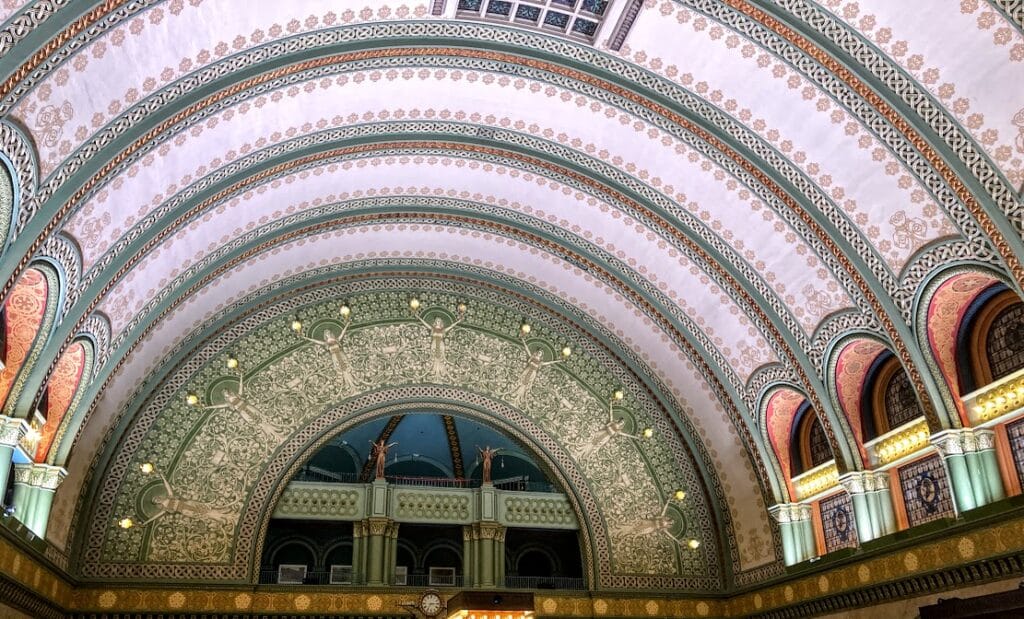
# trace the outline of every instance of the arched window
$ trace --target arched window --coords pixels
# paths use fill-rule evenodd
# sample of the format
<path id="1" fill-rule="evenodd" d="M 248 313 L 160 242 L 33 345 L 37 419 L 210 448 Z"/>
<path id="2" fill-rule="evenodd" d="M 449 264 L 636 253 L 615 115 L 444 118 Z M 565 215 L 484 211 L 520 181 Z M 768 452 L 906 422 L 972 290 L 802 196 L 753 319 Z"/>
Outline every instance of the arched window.
<path id="1" fill-rule="evenodd" d="M 1014 292 L 1002 284 L 995 284 L 979 294 L 966 311 L 957 340 L 958 350 L 957 364 L 963 393 L 970 392 L 1024 368 L 1024 304 Z"/>
<path id="2" fill-rule="evenodd" d="M 816 413 L 810 409 L 809 404 L 805 402 L 797 413 L 795 419 L 791 458 L 791 470 L 794 477 L 808 470 L 832 460 L 834 456 L 825 431 Z"/>
<path id="3" fill-rule="evenodd" d="M 923 415 L 908 375 L 893 353 L 885 352 L 873 363 L 864 382 L 861 417 L 865 441 L 870 440 L 917 419 Z"/>

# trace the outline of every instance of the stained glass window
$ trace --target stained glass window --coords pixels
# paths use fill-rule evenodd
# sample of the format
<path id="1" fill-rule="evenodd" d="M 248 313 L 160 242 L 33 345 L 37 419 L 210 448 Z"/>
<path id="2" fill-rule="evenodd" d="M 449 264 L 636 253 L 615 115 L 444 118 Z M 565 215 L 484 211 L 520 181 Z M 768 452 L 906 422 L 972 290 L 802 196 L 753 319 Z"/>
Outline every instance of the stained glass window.
<path id="1" fill-rule="evenodd" d="M 841 492 L 821 500 L 819 504 L 825 541 L 826 553 L 857 546 L 858 540 L 852 503 L 849 496 L 846 492 Z"/>
<path id="2" fill-rule="evenodd" d="M 1024 480 L 1024 418 L 1007 426 L 1007 432 L 1010 448 L 1017 473 L 1020 480 Z"/>
<path id="3" fill-rule="evenodd" d="M 909 524 L 914 526 L 942 518 L 955 516 L 945 469 L 938 455 L 933 455 L 903 467 L 898 472 Z"/>
<path id="4" fill-rule="evenodd" d="M 922 414 L 908 376 L 902 369 L 892 376 L 885 388 L 884 401 L 886 418 L 890 430 L 903 425 L 921 416 Z"/>
<path id="5" fill-rule="evenodd" d="M 808 439 L 811 461 L 808 468 L 812 468 L 829 461 L 833 459 L 833 455 L 827 437 L 819 420 L 815 418 L 810 429 Z"/>
<path id="6" fill-rule="evenodd" d="M 464 18 L 509 22 L 520 25 L 539 28 L 545 31 L 562 33 L 571 38 L 591 42 L 595 39 L 608 12 L 611 0 L 459 0 L 458 5 L 457 16 Z"/>
<path id="7" fill-rule="evenodd" d="M 986 342 L 986 351 L 993 380 L 1006 376 L 1024 367 L 1024 303 L 1015 303 L 1001 311 L 992 322 Z"/>

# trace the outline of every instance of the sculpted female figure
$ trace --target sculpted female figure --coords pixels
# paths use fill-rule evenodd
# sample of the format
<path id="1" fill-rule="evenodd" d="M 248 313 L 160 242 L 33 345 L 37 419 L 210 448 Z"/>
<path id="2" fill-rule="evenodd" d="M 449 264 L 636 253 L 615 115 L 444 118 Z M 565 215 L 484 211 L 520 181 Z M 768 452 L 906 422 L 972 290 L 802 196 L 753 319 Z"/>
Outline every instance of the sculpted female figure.
<path id="1" fill-rule="evenodd" d="M 477 448 L 482 457 L 482 464 L 483 468 L 482 473 L 482 483 L 487 484 L 491 483 L 492 477 L 492 458 L 501 450 L 498 448 L 492 448 L 489 446 L 484 449 Z"/>
<path id="2" fill-rule="evenodd" d="M 608 421 L 598 432 L 594 434 L 581 450 L 581 458 L 586 458 L 595 454 L 615 437 L 621 437 L 637 439 L 651 437 L 651 431 L 646 429 L 639 436 L 625 432 L 625 427 L 627 422 L 625 418 L 615 418 L 614 411 L 615 402 L 621 400 L 623 396 L 621 391 L 617 391 L 609 401 L 608 410 Z"/>
<path id="3" fill-rule="evenodd" d="M 511 402 L 518 405 L 523 403 L 530 392 L 541 368 L 552 365 L 562 363 L 568 358 L 570 351 L 569 347 L 562 350 L 562 358 L 549 361 L 543 361 L 543 351 L 539 348 L 531 352 L 525 338 L 525 334 L 521 334 L 520 338 L 527 357 L 527 364 L 520 376 L 518 385 L 511 395 Z"/>
<path id="4" fill-rule="evenodd" d="M 390 448 L 398 444 L 396 441 L 389 444 L 385 444 L 385 439 L 381 438 L 378 442 L 370 441 L 371 446 L 371 454 L 375 459 L 375 479 L 385 479 L 385 470 L 387 453 Z"/>
<path id="5" fill-rule="evenodd" d="M 165 490 L 165 494 L 154 496 L 151 502 L 159 507 L 160 511 L 142 523 L 142 527 L 168 514 L 178 514 L 190 518 L 210 520 L 224 524 L 232 524 L 237 518 L 237 514 L 225 508 L 219 508 L 197 501 L 177 497 L 165 476 L 157 471 Z"/>
<path id="6" fill-rule="evenodd" d="M 410 304 L 413 314 L 431 333 L 431 376 L 434 381 L 442 381 L 447 373 L 446 366 L 447 361 L 446 356 L 445 338 L 455 327 L 465 320 L 466 306 L 461 303 L 458 308 L 458 316 L 456 320 L 446 327 L 443 320 L 439 317 L 435 317 L 432 324 L 428 323 L 419 313 L 419 301 L 415 299 Z"/>
<path id="7" fill-rule="evenodd" d="M 350 314 L 344 313 L 344 325 L 340 334 L 336 337 L 330 328 L 324 329 L 322 341 L 305 335 L 300 329 L 299 336 L 316 345 L 324 347 L 329 354 L 336 373 L 341 380 L 347 392 L 357 389 L 357 383 L 353 375 L 352 369 L 343 348 L 343 343 L 351 322 Z"/>
<path id="8" fill-rule="evenodd" d="M 235 392 L 227 388 L 222 389 L 221 393 L 224 400 L 223 404 L 202 406 L 203 410 L 213 410 L 228 409 L 238 414 L 244 422 L 269 438 L 276 444 L 282 442 L 287 435 L 285 431 L 280 429 L 270 421 L 269 417 L 249 402 L 244 396 L 244 378 L 239 371 L 238 382 L 238 390 Z M 196 405 L 200 402 L 197 396 L 191 394 L 187 397 L 189 405 Z"/>

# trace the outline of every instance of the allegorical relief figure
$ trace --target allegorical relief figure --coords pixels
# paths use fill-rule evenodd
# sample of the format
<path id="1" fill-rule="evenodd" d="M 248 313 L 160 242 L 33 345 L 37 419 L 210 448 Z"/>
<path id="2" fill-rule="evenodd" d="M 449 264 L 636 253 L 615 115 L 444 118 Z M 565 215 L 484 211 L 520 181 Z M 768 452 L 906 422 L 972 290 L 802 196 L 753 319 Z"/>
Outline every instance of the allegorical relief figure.
<path id="1" fill-rule="evenodd" d="M 237 393 L 228 388 L 221 389 L 221 394 L 224 400 L 223 404 L 210 405 L 202 406 L 203 410 L 215 410 L 228 409 L 239 415 L 245 423 L 276 443 L 282 442 L 287 436 L 286 432 L 270 422 L 268 417 L 244 397 L 244 379 L 240 371 L 238 377 L 238 386 Z M 187 398 L 190 405 L 198 405 L 199 397 L 191 393 Z M 237 367 L 237 360 L 232 366 L 229 361 L 229 367 Z"/>
<path id="2" fill-rule="evenodd" d="M 667 499 L 658 515 L 636 521 L 624 522 L 613 527 L 612 532 L 614 536 L 625 538 L 636 538 L 664 534 L 677 544 L 689 544 L 693 549 L 699 545 L 692 540 L 688 542 L 672 534 L 672 529 L 675 525 L 675 521 L 668 513 L 669 506 L 675 500 L 680 500 L 686 494 L 678 491 L 675 496 Z"/>
<path id="3" fill-rule="evenodd" d="M 541 347 L 531 351 L 526 340 L 526 324 L 523 328 L 520 334 L 520 339 L 527 358 L 527 364 L 520 375 L 518 384 L 510 397 L 512 403 L 519 405 L 523 404 L 533 387 L 539 372 L 543 367 L 563 363 L 572 354 L 568 346 L 562 350 L 562 358 L 549 361 L 543 361 L 543 352 Z"/>
<path id="4" fill-rule="evenodd" d="M 156 495 L 151 499 L 153 504 L 159 508 L 158 512 L 141 524 L 144 526 L 168 514 L 177 514 L 189 518 L 208 520 L 224 524 L 230 524 L 236 521 L 238 514 L 226 508 L 212 506 L 203 502 L 177 497 L 165 476 L 157 471 L 156 473 L 159 477 L 164 487 L 165 493 Z"/>
<path id="5" fill-rule="evenodd" d="M 638 439 L 651 437 L 651 430 L 645 429 L 642 434 L 631 434 L 625 431 L 627 419 L 623 417 L 615 418 L 615 402 L 623 400 L 623 391 L 616 391 L 608 403 L 608 422 L 585 443 L 580 453 L 580 458 L 587 458 L 595 454 L 608 444 L 614 437 L 620 437 Z"/>
<path id="6" fill-rule="evenodd" d="M 323 331 L 323 341 L 309 336 L 302 331 L 301 324 L 297 322 L 293 323 L 293 327 L 302 338 L 318 346 L 325 348 L 329 354 L 336 374 L 342 382 L 347 392 L 355 390 L 358 386 L 353 374 L 353 371 L 343 347 L 345 338 L 351 323 L 351 315 L 347 306 L 342 306 L 342 314 L 344 322 L 340 335 L 335 336 L 333 329 L 327 328 Z"/>
<path id="7" fill-rule="evenodd" d="M 457 319 L 446 327 L 441 317 L 435 317 L 432 324 L 427 322 L 420 314 L 419 310 L 420 306 L 418 299 L 414 299 L 409 303 L 413 314 L 431 333 L 431 368 L 430 375 L 434 381 L 441 381 L 447 376 L 447 363 L 445 338 L 455 327 L 465 320 L 466 307 L 463 303 L 459 305 L 457 311 Z"/>

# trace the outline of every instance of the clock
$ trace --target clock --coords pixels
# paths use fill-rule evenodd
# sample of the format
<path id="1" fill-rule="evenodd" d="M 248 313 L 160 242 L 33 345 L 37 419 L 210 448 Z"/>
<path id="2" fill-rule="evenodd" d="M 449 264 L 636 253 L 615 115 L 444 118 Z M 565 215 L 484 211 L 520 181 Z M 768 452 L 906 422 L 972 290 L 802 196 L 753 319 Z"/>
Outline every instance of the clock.
<path id="1" fill-rule="evenodd" d="M 443 601 L 437 592 L 431 591 L 423 593 L 418 605 L 420 611 L 428 617 L 435 617 L 439 615 L 443 608 Z"/>

